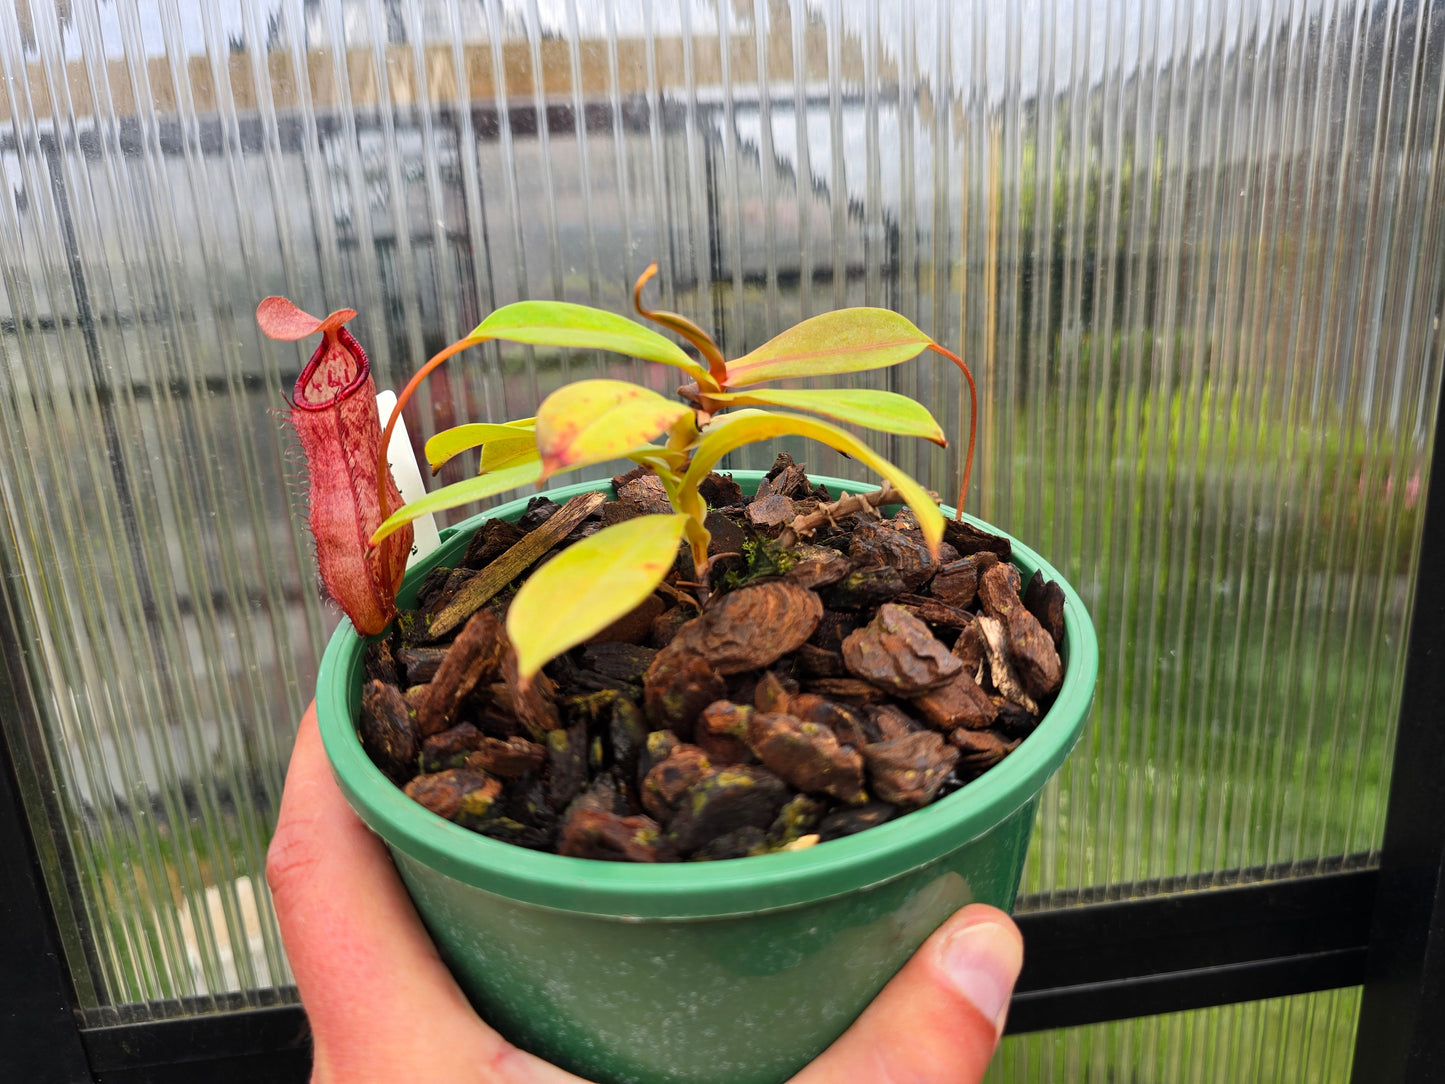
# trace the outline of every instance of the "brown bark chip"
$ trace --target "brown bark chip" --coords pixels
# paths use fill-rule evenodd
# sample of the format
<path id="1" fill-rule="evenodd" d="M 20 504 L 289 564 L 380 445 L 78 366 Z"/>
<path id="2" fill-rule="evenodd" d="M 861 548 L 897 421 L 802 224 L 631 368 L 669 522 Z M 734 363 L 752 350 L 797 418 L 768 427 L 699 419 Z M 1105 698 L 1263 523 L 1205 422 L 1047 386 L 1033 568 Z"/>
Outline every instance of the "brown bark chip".
<path id="1" fill-rule="evenodd" d="M 963 520 L 949 520 L 945 522 L 944 539 L 952 545 L 960 556 L 964 557 L 984 551 L 991 551 L 1003 562 L 1011 560 L 1012 548 L 1009 538 L 984 531 Z"/>
<path id="2" fill-rule="evenodd" d="M 860 615 L 854 612 L 825 609 L 819 623 L 808 642 L 813 645 L 829 651 L 840 652 L 843 640 L 852 632 L 864 623 Z"/>
<path id="3" fill-rule="evenodd" d="M 753 705 L 759 712 L 785 712 L 795 690 L 784 684 L 775 672 L 769 671 L 759 677 L 754 690 Z"/>
<path id="4" fill-rule="evenodd" d="M 710 508 L 726 508 L 741 504 L 744 500 L 741 488 L 732 476 L 711 472 L 699 483 L 699 492 Z"/>
<path id="5" fill-rule="evenodd" d="M 545 743 L 547 733 L 559 729 L 562 723 L 555 701 L 556 685 L 544 672 L 537 673 L 525 688 L 521 686 L 515 652 L 508 648 L 502 661 L 502 673 L 505 690 L 505 706 L 526 728 L 534 740 Z"/>
<path id="6" fill-rule="evenodd" d="M 905 581 L 897 569 L 887 565 L 855 570 L 822 591 L 822 598 L 830 610 L 862 610 L 888 602 L 907 592 Z"/>
<path id="7" fill-rule="evenodd" d="M 657 594 L 651 594 L 636 607 L 591 637 L 587 644 L 614 643 L 641 645 L 649 640 L 654 622 L 663 614 L 667 606 Z"/>
<path id="8" fill-rule="evenodd" d="M 1008 655 L 1006 628 L 1001 620 L 982 615 L 975 623 L 982 633 L 986 645 L 987 659 L 993 685 L 1006 698 L 1022 706 L 1033 715 L 1040 714 L 1039 707 L 1026 690 L 1013 668 Z"/>
<path id="9" fill-rule="evenodd" d="M 680 744 L 673 749 L 668 757 L 657 764 L 648 772 L 642 783 L 640 798 L 644 809 L 661 824 L 669 824 L 686 795 L 714 766 L 701 748 L 690 744 Z"/>
<path id="10" fill-rule="evenodd" d="M 429 685 L 429 692 L 417 711 L 417 729 L 424 736 L 429 736 L 446 728 L 452 722 L 460 704 L 482 682 L 490 682 L 497 673 L 508 645 L 501 623 L 490 611 L 482 610 L 472 615 L 452 645 Z"/>
<path id="11" fill-rule="evenodd" d="M 477 747 L 466 759 L 465 767 L 486 772 L 503 779 L 515 779 L 540 770 L 545 762 L 547 751 L 545 747 L 518 736 L 505 739 L 483 736 L 479 739 Z"/>
<path id="12" fill-rule="evenodd" d="M 974 731 L 961 728 L 950 735 L 949 742 L 959 749 L 960 755 L 956 768 L 960 775 L 967 779 L 975 778 L 998 763 L 1017 746 L 1017 742 L 1007 740 L 992 730 L 982 730 Z"/>
<path id="13" fill-rule="evenodd" d="M 747 506 L 746 513 L 748 519 L 755 527 L 766 528 L 778 527 L 792 520 L 798 514 L 794 501 L 788 497 L 776 493 L 753 501 Z"/>
<path id="14" fill-rule="evenodd" d="M 1062 647 L 1064 631 L 1064 614 L 1065 598 L 1062 588 L 1056 582 L 1044 580 L 1041 572 L 1035 570 L 1022 596 L 1026 608 L 1033 614 L 1048 633 L 1057 649 Z"/>
<path id="15" fill-rule="evenodd" d="M 416 627 L 425 631 L 426 639 L 440 640 L 490 602 L 580 524 L 594 514 L 606 500 L 599 491 L 573 497 L 489 564 L 458 591 L 453 599 L 429 622 L 418 622 Z"/>
<path id="16" fill-rule="evenodd" d="M 974 620 L 974 615 L 965 610 L 952 606 L 926 596 L 909 594 L 900 596 L 894 601 L 899 605 L 929 626 L 951 632 L 955 632 L 963 629 Z"/>
<path id="17" fill-rule="evenodd" d="M 563 811 L 584 788 L 587 782 L 587 732 L 585 724 L 579 723 L 565 729 L 546 732 L 546 804 L 554 811 Z"/>
<path id="18" fill-rule="evenodd" d="M 998 714 L 998 708 L 968 672 L 961 672 L 946 684 L 915 698 L 912 702 L 919 715 L 934 729 L 947 732 L 959 727 L 981 729 L 992 725 Z"/>
<path id="19" fill-rule="evenodd" d="M 684 739 L 692 738 L 696 717 L 710 704 L 726 696 L 727 684 L 704 655 L 682 647 L 675 641 L 660 651 L 653 661 L 644 678 L 644 706 L 649 723 L 656 729 L 671 729 Z"/>
<path id="20" fill-rule="evenodd" d="M 619 500 L 636 505 L 649 514 L 666 514 L 673 511 L 661 481 L 655 473 L 640 466 L 612 479 L 612 484 Z"/>
<path id="21" fill-rule="evenodd" d="M 889 692 L 906 697 L 913 696 L 945 683 L 962 669 L 962 664 L 932 634 L 924 623 L 896 604 L 884 604 L 870 624 L 850 634 L 843 644 L 844 661 L 851 673 Z"/>
<path id="22" fill-rule="evenodd" d="M 395 660 L 405 675 L 404 685 L 409 686 L 428 683 L 433 680 L 448 652 L 449 647 L 428 647 L 402 646 L 395 653 Z"/>
<path id="23" fill-rule="evenodd" d="M 652 863 L 664 859 L 659 826 L 647 816 L 623 816 L 610 812 L 583 808 L 570 813 L 561 826 L 557 851 L 564 856 L 602 860 Z"/>
<path id="24" fill-rule="evenodd" d="M 958 749 L 948 745 L 942 735 L 932 731 L 924 731 L 867 746 L 863 749 L 870 785 L 876 798 L 910 809 L 918 808 L 932 801 L 952 771 L 960 755 Z"/>
<path id="25" fill-rule="evenodd" d="M 461 564 L 465 567 L 479 570 L 485 567 L 525 536 L 525 531 L 509 521 L 498 519 L 492 519 L 484 522 L 470 541 Z"/>
<path id="26" fill-rule="evenodd" d="M 1052 638 L 1039 621 L 1024 605 L 1005 569 L 1013 570 L 1013 566 L 997 565 L 985 571 L 980 580 L 979 598 L 986 612 L 1003 623 L 1006 633 L 1006 650 L 1010 662 L 1030 697 L 1037 701 L 1054 694 L 1062 683 L 1062 664 Z"/>
<path id="27" fill-rule="evenodd" d="M 723 595 L 699 617 L 681 626 L 671 646 L 707 657 L 716 672 L 724 676 L 765 667 L 807 642 L 821 619 L 823 611 L 821 601 L 813 592 L 786 582 L 770 582 L 743 587 Z"/>
<path id="28" fill-rule="evenodd" d="M 846 678 L 823 678 L 808 680 L 803 687 L 805 691 L 816 693 L 834 701 L 857 706 L 879 704 L 889 699 L 889 694 L 882 688 L 866 680 Z"/>
<path id="29" fill-rule="evenodd" d="M 448 820 L 456 820 L 468 804 L 478 808 L 495 800 L 501 794 L 501 782 L 483 773 L 466 769 L 450 769 L 445 771 L 415 776 L 404 788 L 406 795 L 436 814 Z"/>
<path id="30" fill-rule="evenodd" d="M 849 556 L 854 565 L 861 568 L 883 566 L 891 567 L 897 571 L 907 592 L 917 591 L 933 576 L 937 569 L 927 546 L 920 537 L 885 524 L 871 524 L 854 531 L 849 543 Z"/>
<path id="31" fill-rule="evenodd" d="M 867 797 L 863 790 L 863 757 L 856 749 L 842 747 L 831 729 L 826 726 L 801 720 L 789 714 L 759 712 L 752 715 L 748 723 L 747 742 L 762 764 L 784 781 L 806 793 L 827 795 L 850 805 L 861 804 Z"/>
<path id="32" fill-rule="evenodd" d="M 396 686 L 377 681 L 370 681 L 363 687 L 359 728 L 362 741 L 374 763 L 394 782 L 403 782 L 414 773 L 418 746 L 418 736 L 405 698 Z"/>
<path id="33" fill-rule="evenodd" d="M 949 563 L 940 568 L 929 586 L 930 593 L 936 598 L 950 605 L 962 608 L 969 608 L 975 604 L 980 576 L 990 566 L 999 562 L 997 555 L 989 551 L 984 551 Z"/>
<path id="34" fill-rule="evenodd" d="M 869 726 L 877 733 L 875 741 L 885 741 L 922 731 L 922 727 L 900 708 L 892 704 L 883 704 L 866 707 L 865 711 Z"/>
<path id="35" fill-rule="evenodd" d="M 851 835 L 886 822 L 897 816 L 901 811 L 899 807 L 882 801 L 875 801 L 859 807 L 835 811 L 825 816 L 817 826 L 817 833 L 823 842 Z"/>
<path id="36" fill-rule="evenodd" d="M 708 513 L 703 524 L 709 533 L 708 555 L 713 556 L 721 554 L 740 554 L 748 538 L 747 533 L 731 517 L 714 511 Z"/>
<path id="37" fill-rule="evenodd" d="M 982 631 L 975 620 L 962 630 L 951 651 L 963 663 L 964 671 L 978 680 L 985 671 L 987 656 L 987 647 Z"/>
<path id="38" fill-rule="evenodd" d="M 699 735 L 706 733 L 711 735 L 745 739 L 748 732 L 748 723 L 754 708 L 744 704 L 737 704 L 727 700 L 719 700 L 708 706 L 703 712 L 696 729 Z"/>
<path id="39" fill-rule="evenodd" d="M 600 643 L 586 645 L 581 650 L 581 662 L 585 668 L 607 678 L 640 687 L 647 669 L 657 654 L 656 650 L 648 647 L 622 643 Z"/>
<path id="40" fill-rule="evenodd" d="M 711 770 L 688 792 L 669 826 L 668 838 L 681 854 L 689 855 L 716 837 L 749 825 L 765 829 L 772 824 L 783 805 L 791 796 L 789 788 L 775 775 L 764 769 L 751 766 L 737 766 Z"/>
<path id="41" fill-rule="evenodd" d="M 801 646 L 795 654 L 795 671 L 801 678 L 834 678 L 847 676 L 847 670 L 840 651 L 829 651 L 809 643 Z"/>
<path id="42" fill-rule="evenodd" d="M 699 726 L 693 740 L 704 752 L 712 764 L 718 767 L 754 763 L 757 759 L 745 742 L 731 735 L 711 733 Z"/>
<path id="43" fill-rule="evenodd" d="M 364 653 L 364 671 L 367 678 L 400 687 L 404 684 L 390 638 L 383 638 L 368 644 Z"/>
<path id="44" fill-rule="evenodd" d="M 678 630 L 696 615 L 697 610 L 678 605 L 664 611 L 653 623 L 648 642 L 650 646 L 656 649 L 665 648 L 675 637 Z"/>
<path id="45" fill-rule="evenodd" d="M 828 547 L 801 544 L 793 550 L 796 561 L 785 577 L 788 582 L 807 589 L 816 590 L 838 582 L 852 570 L 852 562 L 838 551 Z"/>
<path id="46" fill-rule="evenodd" d="M 483 736 L 472 723 L 463 722 L 426 738 L 422 744 L 419 761 L 422 772 L 435 772 L 448 768 L 463 767 L 467 757 L 481 742 Z"/>

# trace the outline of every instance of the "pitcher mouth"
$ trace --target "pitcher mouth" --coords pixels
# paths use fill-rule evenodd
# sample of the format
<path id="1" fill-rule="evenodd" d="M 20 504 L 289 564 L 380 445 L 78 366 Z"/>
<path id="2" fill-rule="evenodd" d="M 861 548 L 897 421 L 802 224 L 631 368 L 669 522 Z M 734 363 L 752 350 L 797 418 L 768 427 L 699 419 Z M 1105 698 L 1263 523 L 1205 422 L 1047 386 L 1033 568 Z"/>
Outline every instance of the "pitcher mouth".
<path id="1" fill-rule="evenodd" d="M 322 411 L 333 407 L 336 403 L 349 397 L 370 377 L 369 359 L 359 343 L 345 327 L 335 329 L 336 343 L 332 343 L 329 335 L 325 336 L 299 374 L 293 392 L 293 404 L 297 410 Z M 308 399 L 303 391 L 338 345 L 351 358 L 356 362 L 356 371 L 325 400 Z"/>

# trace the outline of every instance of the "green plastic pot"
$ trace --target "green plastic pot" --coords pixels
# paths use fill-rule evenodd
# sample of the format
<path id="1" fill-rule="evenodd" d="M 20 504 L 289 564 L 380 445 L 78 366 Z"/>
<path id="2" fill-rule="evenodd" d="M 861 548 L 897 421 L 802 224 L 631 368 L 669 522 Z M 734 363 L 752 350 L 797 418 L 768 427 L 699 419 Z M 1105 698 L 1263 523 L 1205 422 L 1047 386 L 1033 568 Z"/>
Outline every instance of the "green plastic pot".
<path id="1" fill-rule="evenodd" d="M 1018 887 L 1040 791 L 1081 735 L 1097 674 L 1097 644 L 1089 616 L 1075 591 L 1039 556 L 1015 541 L 1014 559 L 1026 579 L 1037 569 L 1063 587 L 1066 601 L 1065 680 L 1056 701 L 1034 733 L 1000 764 L 935 804 L 864 832 L 798 852 L 705 863 L 637 865 L 567 858 L 494 841 L 449 823 L 408 799 L 371 763 L 356 733 L 366 641 L 344 621 L 330 642 L 318 678 L 317 708 L 323 740 L 338 782 L 359 816 L 386 842 L 422 918 L 451 969 L 483 1017 L 517 1045 L 595 1081 L 755 1084 L 785 1080 L 840 1035 L 925 938 L 959 907 L 974 900 L 1010 909 Z M 459 559 L 473 530 L 487 517 L 517 518 L 526 508 L 522 499 L 465 522 L 406 578 L 400 602 L 409 607 L 427 570 Z M 606 481 L 562 487 L 548 494 L 558 500 L 607 485 Z M 821 477 L 830 490 L 857 493 L 873 486 Z M 762 472 L 735 471 L 732 476 L 751 493 Z"/>

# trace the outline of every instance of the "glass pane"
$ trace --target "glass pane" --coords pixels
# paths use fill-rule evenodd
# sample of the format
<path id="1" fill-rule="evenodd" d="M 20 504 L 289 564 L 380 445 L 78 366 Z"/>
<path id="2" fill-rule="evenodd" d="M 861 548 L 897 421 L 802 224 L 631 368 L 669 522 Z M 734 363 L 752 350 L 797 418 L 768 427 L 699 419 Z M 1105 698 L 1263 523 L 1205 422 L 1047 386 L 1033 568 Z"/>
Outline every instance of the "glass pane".
<path id="1" fill-rule="evenodd" d="M 891 306 L 970 359 L 982 391 L 978 460 L 968 506 L 1037 547 L 1078 586 L 1093 610 L 1104 658 L 1091 730 L 1044 799 L 1025 882 L 1026 906 L 1048 906 L 1056 893 L 1178 878 L 1204 886 L 1218 869 L 1301 872 L 1378 845 L 1441 368 L 1443 8 L 1434 3 L 1044 3 L 480 0 L 246 0 L 226 5 L 128 0 L 0 10 L 0 156 L 6 183 L 0 206 L 0 508 L 6 631 L 22 649 L 14 677 L 30 710 L 3 725 L 19 760 L 81 997 L 96 1021 L 273 1001 L 291 996 L 261 872 L 290 738 L 335 615 L 317 601 L 291 445 L 279 415 L 305 352 L 261 339 L 251 317 L 257 298 L 283 292 L 314 311 L 349 305 L 383 387 L 504 302 L 553 296 L 624 309 L 632 279 L 656 258 L 659 305 L 692 315 L 737 355 L 807 315 L 849 304 Z M 415 442 L 457 421 L 524 417 L 545 390 L 605 366 L 670 392 L 671 372 L 580 353 L 486 347 L 433 380 L 408 421 Z M 951 500 L 968 416 L 957 374 L 923 361 L 864 378 L 919 398 L 959 440 L 947 451 L 889 438 L 883 450 Z M 816 471 L 862 476 L 847 459 L 788 446 Z M 732 465 L 768 465 L 776 448 L 758 448 Z"/>

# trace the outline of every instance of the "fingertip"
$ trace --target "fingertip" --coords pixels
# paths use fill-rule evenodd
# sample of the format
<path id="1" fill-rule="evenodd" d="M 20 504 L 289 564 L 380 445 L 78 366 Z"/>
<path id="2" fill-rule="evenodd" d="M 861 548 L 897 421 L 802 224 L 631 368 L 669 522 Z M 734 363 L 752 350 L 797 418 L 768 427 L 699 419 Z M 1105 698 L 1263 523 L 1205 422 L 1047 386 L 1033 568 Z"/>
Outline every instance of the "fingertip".
<path id="1" fill-rule="evenodd" d="M 844 1035 L 795 1079 L 800 1084 L 841 1084 L 858 1080 L 946 1080 L 953 1084 L 975 1084 L 982 1079 L 1000 1039 L 1012 991 L 1022 965 L 1023 945 L 1019 930 L 1006 913 L 988 905 L 970 905 L 955 913 L 932 934 Z"/>

